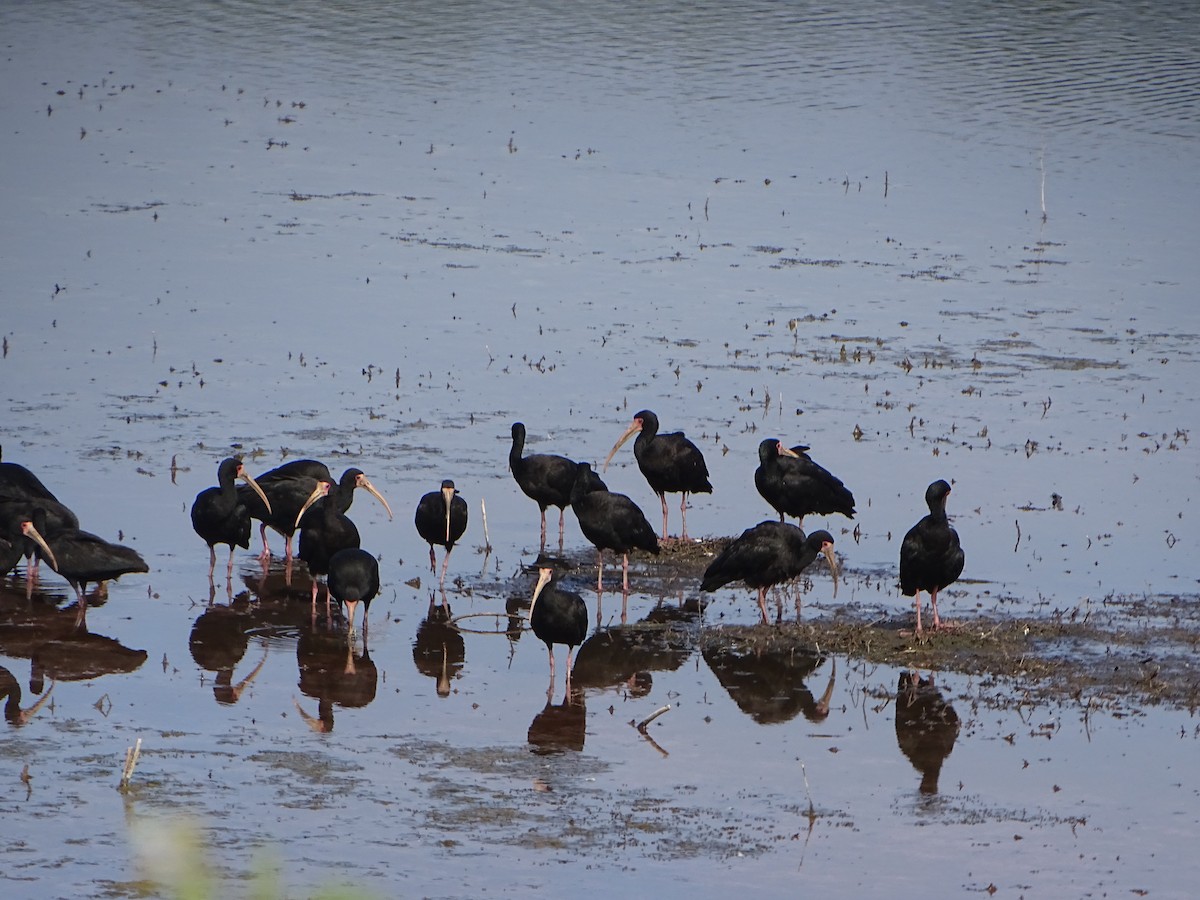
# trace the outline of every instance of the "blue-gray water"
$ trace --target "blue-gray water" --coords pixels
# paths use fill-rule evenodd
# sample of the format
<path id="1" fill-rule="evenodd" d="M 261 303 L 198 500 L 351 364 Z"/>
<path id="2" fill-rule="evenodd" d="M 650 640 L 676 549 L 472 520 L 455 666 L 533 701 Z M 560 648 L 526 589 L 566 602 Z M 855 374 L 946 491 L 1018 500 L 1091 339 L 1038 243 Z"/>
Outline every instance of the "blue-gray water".
<path id="1" fill-rule="evenodd" d="M 996 885 L 1009 894 L 1188 893 L 1187 844 L 1195 829 L 1194 722 L 1173 712 L 1083 722 L 1075 709 L 970 714 L 975 680 L 944 675 L 966 725 L 943 771 L 941 803 L 925 803 L 877 698 L 894 690 L 896 673 L 839 662 L 840 712 L 823 724 L 756 725 L 734 706 L 697 654 L 639 698 L 609 690 L 588 696 L 585 752 L 542 759 L 524 749 L 547 674 L 540 644 L 467 635 L 465 665 L 445 701 L 411 660 L 428 593 L 408 586 L 428 558 L 409 521 L 417 496 L 452 476 L 472 505 L 472 529 L 453 559 L 455 612 L 502 610 L 506 596 L 472 588 L 483 563 L 480 499 L 488 503 L 490 584 L 532 559 L 538 518 L 505 469 L 510 422 L 526 421 L 532 450 L 601 461 L 636 409 L 649 407 L 704 448 L 716 490 L 694 500 L 687 524 L 694 535 L 732 535 L 770 514 L 751 484 L 758 441 L 772 434 L 807 445 L 856 492 L 859 525 L 828 519 L 846 568 L 880 576 L 849 598 L 892 615 L 910 606 L 893 587 L 898 538 L 923 511 L 923 487 L 938 476 L 955 480 L 951 511 L 968 553 L 967 582 L 944 599 L 942 612 L 1026 615 L 1144 594 L 1194 604 L 1198 312 L 1194 245 L 1200 106 L 1200 10 L 1168 4 L 995 5 L 621 4 L 99 4 L 78 1 L 0 6 L 0 282 L 4 459 L 30 466 L 98 533 L 136 545 L 153 572 L 117 583 L 88 626 L 148 655 L 136 672 L 57 683 L 52 705 L 3 739 L 6 817 L 26 834 L 4 876 L 18 895 L 132 894 L 138 871 L 127 821 L 194 812 L 228 872 L 247 872 L 264 844 L 296 890 L 344 876 L 389 895 L 580 890 L 615 883 L 632 892 L 723 894 L 750 880 L 778 894 L 800 882 L 836 896 L 949 894 Z M 364 546 L 381 556 L 385 586 L 370 637 L 381 680 L 372 704 L 337 710 L 335 731 L 318 737 L 299 719 L 295 648 L 285 628 L 254 635 L 233 680 L 268 660 L 236 704 L 220 705 L 187 640 L 207 601 L 206 554 L 186 510 L 232 448 L 257 472 L 301 455 L 365 469 L 398 511 L 393 524 L 369 501 L 354 506 Z M 124 807 L 113 787 L 123 750 L 142 735 L 145 792 Z M 605 476 L 657 519 L 657 504 L 625 449 Z M 687 846 L 636 815 L 675 804 L 696 821 Z M 680 705 L 651 729 L 671 754 L 662 758 L 626 724 L 672 701 Z M 569 815 L 614 823 L 604 837 L 548 839 Z M 753 621 L 752 596 L 733 588 L 715 597 L 725 621 Z M 810 842 L 801 760 L 821 812 Z M 0 659 L 25 684 L 30 661 L 6 644 Z M 827 585 L 817 582 L 805 608 L 819 615 Z M 16 775 L 27 762 L 34 777 L 31 798 Z M 318 770 L 290 771 L 292 753 Z"/>

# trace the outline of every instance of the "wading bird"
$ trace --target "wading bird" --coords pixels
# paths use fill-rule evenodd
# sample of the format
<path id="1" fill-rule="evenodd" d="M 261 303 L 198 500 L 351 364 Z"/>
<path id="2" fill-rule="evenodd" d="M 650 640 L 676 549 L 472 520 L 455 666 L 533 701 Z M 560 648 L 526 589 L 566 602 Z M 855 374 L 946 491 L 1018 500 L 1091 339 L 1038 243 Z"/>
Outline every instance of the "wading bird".
<path id="1" fill-rule="evenodd" d="M 836 581 L 837 565 L 833 550 L 833 536 L 823 529 L 806 536 L 801 529 L 790 524 L 768 520 L 746 530 L 720 553 L 706 569 L 701 585 L 701 591 L 710 592 L 739 580 L 758 591 L 758 600 L 763 622 L 768 622 L 765 599 L 767 589 L 791 580 L 801 574 L 820 554 L 824 553 Z"/>
<path id="2" fill-rule="evenodd" d="M 957 533 L 949 523 L 945 507 L 952 487 L 944 480 L 938 480 L 928 486 L 925 497 L 930 512 L 908 531 L 903 540 L 900 553 L 900 582 L 902 594 L 915 597 L 916 633 L 922 632 L 920 591 L 926 591 L 930 594 L 934 630 L 941 627 L 937 606 L 938 592 L 956 581 L 963 571 L 965 558 Z"/>
<path id="3" fill-rule="evenodd" d="M 206 543 L 210 550 L 209 580 L 212 581 L 216 562 L 215 545 L 223 544 L 229 545 L 229 557 L 227 567 L 227 580 L 231 580 L 236 546 L 249 549 L 251 530 L 251 512 L 236 488 L 235 481 L 240 478 L 259 497 L 267 512 L 272 508 L 264 492 L 245 469 L 241 461 L 231 457 L 223 460 L 218 466 L 218 486 L 205 489 L 197 495 L 191 509 L 191 520 L 195 531 Z"/>
<path id="4" fill-rule="evenodd" d="M 509 465 L 515 480 L 522 491 L 539 505 L 541 516 L 541 550 L 546 546 L 546 511 L 549 506 L 557 506 L 560 510 L 559 533 L 559 549 L 563 546 L 565 508 L 570 505 L 570 496 L 577 472 L 577 463 L 563 456 L 546 454 L 534 454 L 522 456 L 527 432 L 523 423 L 517 422 L 512 425 L 512 445 L 509 455 Z M 593 472 L 593 477 L 602 490 L 606 485 Z"/>
<path id="5" fill-rule="evenodd" d="M 534 634 L 547 645 L 550 670 L 550 685 L 548 696 L 552 694 L 555 677 L 554 643 L 568 645 L 565 680 L 568 693 L 570 689 L 573 650 L 584 642 L 587 631 L 587 612 L 585 603 L 579 594 L 566 590 L 558 585 L 557 572 L 553 562 L 542 556 L 537 562 L 539 575 L 529 610 L 529 621 Z"/>
<path id="6" fill-rule="evenodd" d="M 824 515 L 839 513 L 851 519 L 855 516 L 854 498 L 843 482 L 811 459 L 806 452 L 809 448 L 802 445 L 787 449 L 778 439 L 766 439 L 759 444 L 759 466 L 755 472 L 754 481 L 758 492 L 779 514 L 782 523 L 787 515 L 797 517 L 802 528 L 804 516 L 809 514 Z"/>
<path id="7" fill-rule="evenodd" d="M 442 480 L 440 490 L 427 493 L 421 497 L 416 508 L 414 522 L 419 535 L 430 544 L 431 571 L 437 572 L 434 544 L 444 546 L 446 551 L 438 583 L 444 583 L 452 548 L 465 532 L 468 520 L 468 506 L 456 490 L 453 480 Z"/>
<path id="8" fill-rule="evenodd" d="M 347 548 L 338 551 L 329 559 L 327 581 L 328 590 L 332 598 L 345 606 L 350 636 L 354 635 L 355 612 L 359 602 L 364 606 L 363 635 L 365 641 L 368 629 L 367 620 L 370 604 L 379 591 L 380 579 L 378 562 L 374 556 L 360 548 Z"/>
<path id="9" fill-rule="evenodd" d="M 603 489 L 595 489 L 596 477 L 589 463 L 577 463 L 577 478 L 572 490 L 571 503 L 583 534 L 597 549 L 597 592 L 602 590 L 603 550 L 609 549 L 622 555 L 622 592 L 628 595 L 628 554 L 630 550 L 639 549 L 658 555 L 659 543 L 654 531 L 638 506 L 626 496 Z"/>
<path id="10" fill-rule="evenodd" d="M 613 447 L 605 461 L 602 471 L 606 470 L 610 460 L 631 435 L 638 433 L 634 446 L 634 454 L 639 467 L 653 491 L 659 496 L 663 518 L 662 541 L 668 540 L 668 514 L 665 493 L 681 493 L 682 540 L 687 540 L 686 519 L 687 497 L 689 493 L 712 493 L 712 486 L 708 479 L 708 472 L 702 453 L 682 432 L 658 434 L 659 422 L 655 414 L 648 410 L 642 410 L 635 415 L 631 424 Z"/>

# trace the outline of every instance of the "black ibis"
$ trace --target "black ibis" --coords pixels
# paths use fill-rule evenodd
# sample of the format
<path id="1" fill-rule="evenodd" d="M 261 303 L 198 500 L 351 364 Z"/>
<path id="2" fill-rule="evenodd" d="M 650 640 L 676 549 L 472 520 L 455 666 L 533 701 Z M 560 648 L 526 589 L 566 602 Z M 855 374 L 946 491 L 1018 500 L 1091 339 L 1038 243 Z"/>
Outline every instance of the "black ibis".
<path id="1" fill-rule="evenodd" d="M 58 499 L 30 470 L 19 464 L 0 461 L 0 498 L 13 499 L 48 500 L 58 503 Z M 2 458 L 2 448 L 0 448 L 0 458 Z"/>
<path id="2" fill-rule="evenodd" d="M 207 488 L 197 495 L 191 509 L 191 518 L 194 530 L 207 544 L 210 550 L 210 563 L 209 580 L 212 581 L 216 562 L 215 545 L 223 544 L 229 545 L 229 557 L 227 567 L 227 580 L 231 580 L 236 546 L 249 549 L 251 530 L 251 512 L 236 488 L 235 481 L 240 478 L 257 494 L 266 510 L 270 510 L 271 506 L 264 492 L 238 459 L 230 457 L 223 460 L 218 467 L 218 486 Z"/>
<path id="3" fill-rule="evenodd" d="M 702 453 L 682 432 L 658 434 L 659 422 L 655 414 L 648 410 L 642 410 L 635 415 L 631 424 L 613 447 L 605 461 L 603 471 L 617 451 L 632 434 L 639 433 L 634 445 L 635 457 L 639 467 L 653 491 L 658 495 L 662 506 L 663 526 L 662 540 L 667 541 L 668 515 L 665 493 L 681 493 L 682 540 L 687 540 L 686 519 L 687 497 L 689 493 L 712 493 L 712 486 L 708 479 L 708 472 Z"/>
<path id="4" fill-rule="evenodd" d="M 364 608 L 363 633 L 365 640 L 367 633 L 367 616 L 371 602 L 378 593 L 380 586 L 379 564 L 374 556 L 359 548 L 346 548 L 338 551 L 330 558 L 328 566 L 327 585 L 330 595 L 345 607 L 350 636 L 354 634 L 356 606 L 361 602 Z"/>
<path id="5" fill-rule="evenodd" d="M 541 516 L 541 548 L 545 548 L 546 536 L 546 511 L 549 506 L 557 506 L 560 510 L 559 533 L 559 548 L 563 543 L 565 508 L 570 505 L 570 495 L 577 473 L 576 462 L 563 456 L 546 454 L 534 454 L 522 456 L 526 435 L 525 425 L 519 421 L 512 425 L 512 445 L 509 455 L 509 465 L 515 480 L 522 491 L 539 505 Z M 605 488 L 604 483 L 594 474 L 595 480 L 601 490 Z"/>
<path id="6" fill-rule="evenodd" d="M 335 481 L 333 475 L 325 464 L 310 458 L 291 461 L 261 474 L 256 480 L 267 500 L 260 499 L 248 486 L 239 486 L 238 491 L 252 518 L 258 520 L 262 547 L 260 558 L 267 559 L 270 555 L 266 532 L 268 526 L 285 537 L 285 562 L 292 559 L 295 522 L 300 509 L 315 489 L 319 481 Z"/>
<path id="7" fill-rule="evenodd" d="M 446 551 L 438 583 L 444 583 L 452 548 L 465 532 L 468 520 L 468 508 L 465 500 L 460 496 L 452 480 L 442 480 L 440 490 L 427 493 L 421 497 L 415 510 L 414 522 L 419 535 L 430 544 L 431 571 L 437 572 L 434 544 L 444 546 Z"/>
<path id="8" fill-rule="evenodd" d="M 7 535 L 11 537 L 19 534 L 22 522 L 29 520 L 34 506 L 38 506 L 44 511 L 47 529 L 53 531 L 64 528 L 78 528 L 80 523 L 75 513 L 59 501 L 55 495 L 26 467 L 14 463 L 0 462 L 0 537 Z M 26 574 L 27 590 L 31 590 L 37 579 L 39 555 L 33 553 L 30 543 L 18 540 L 26 549 L 25 555 L 28 559 Z M 16 560 L 8 568 L 15 566 Z"/>
<path id="9" fill-rule="evenodd" d="M 603 550 L 609 549 L 623 556 L 623 593 L 628 594 L 628 552 L 636 548 L 658 555 L 659 543 L 654 531 L 639 507 L 627 496 L 602 489 L 595 489 L 596 477 L 589 463 L 577 463 L 577 477 L 571 493 L 571 505 L 584 535 L 597 549 L 597 563 L 598 567 L 597 592 L 602 590 Z"/>
<path id="10" fill-rule="evenodd" d="M 94 534 L 75 528 L 65 528 L 43 534 L 47 529 L 45 512 L 39 507 L 33 510 L 32 521 L 33 529 L 45 538 L 41 545 L 51 553 L 47 561 L 56 572 L 70 583 L 76 592 L 79 604 L 78 622 L 83 622 L 87 604 L 85 593 L 88 584 L 118 579 L 122 574 L 147 573 L 150 569 L 143 558 L 132 548 L 109 542 Z"/>
<path id="11" fill-rule="evenodd" d="M 956 581 L 963 571 L 965 558 L 957 533 L 949 523 L 945 507 L 952 487 L 944 480 L 938 480 L 928 486 L 925 497 L 930 512 L 908 531 L 903 540 L 900 552 L 900 582 L 902 594 L 915 597 L 916 633 L 922 632 L 920 591 L 926 591 L 930 594 L 934 630 L 941 627 L 937 606 L 938 592 Z"/>
<path id="12" fill-rule="evenodd" d="M 539 575 L 533 594 L 529 612 L 529 622 L 534 634 L 547 645 L 550 670 L 550 691 L 552 693 L 555 675 L 554 643 L 568 646 L 565 681 L 569 692 L 574 648 L 583 643 L 587 632 L 587 612 L 585 603 L 579 594 L 562 588 L 557 581 L 557 572 L 553 562 L 545 558 L 540 558 L 537 563 Z"/>
<path id="13" fill-rule="evenodd" d="M 265 530 L 269 527 L 285 537 L 285 562 L 290 562 L 293 555 L 293 538 L 299 511 L 315 489 L 319 481 L 335 481 L 326 465 L 314 460 L 304 459 L 286 463 L 260 476 L 257 480 L 269 501 L 269 508 L 264 508 L 264 504 L 244 487 L 239 488 L 253 518 L 259 519 L 263 550 L 260 556 L 265 559 L 271 556 Z M 390 520 L 393 514 L 387 501 L 359 468 L 347 468 L 337 483 L 352 490 L 359 488 L 367 490 L 384 506 Z"/>
<path id="14" fill-rule="evenodd" d="M 839 513 L 851 519 L 855 516 L 854 498 L 842 481 L 815 462 L 807 454 L 808 447 L 801 445 L 789 449 L 778 439 L 766 439 L 759 444 L 759 466 L 755 472 L 754 481 L 759 493 L 779 514 L 781 523 L 787 515 L 797 517 L 802 528 L 804 516 L 809 514 L 824 515 Z"/>
<path id="15" fill-rule="evenodd" d="M 738 580 L 758 590 L 758 601 L 764 624 L 768 621 L 765 598 L 767 588 L 782 584 L 800 575 L 820 554 L 824 554 L 836 580 L 837 566 L 833 550 L 833 537 L 828 531 L 820 530 L 806 536 L 802 530 L 794 525 L 768 520 L 748 529 L 724 548 L 705 570 L 700 590 L 710 592 Z"/>
<path id="16" fill-rule="evenodd" d="M 360 547 L 360 536 L 357 528 L 345 513 L 351 503 L 353 491 L 353 479 L 345 483 L 319 482 L 296 516 L 295 524 L 300 530 L 298 556 L 306 564 L 312 579 L 312 614 L 315 619 L 320 577 L 328 575 L 331 558 L 340 550 Z M 309 514 L 309 509 L 321 500 L 325 501 Z M 329 607 L 329 595 L 327 589 L 326 600 Z"/>

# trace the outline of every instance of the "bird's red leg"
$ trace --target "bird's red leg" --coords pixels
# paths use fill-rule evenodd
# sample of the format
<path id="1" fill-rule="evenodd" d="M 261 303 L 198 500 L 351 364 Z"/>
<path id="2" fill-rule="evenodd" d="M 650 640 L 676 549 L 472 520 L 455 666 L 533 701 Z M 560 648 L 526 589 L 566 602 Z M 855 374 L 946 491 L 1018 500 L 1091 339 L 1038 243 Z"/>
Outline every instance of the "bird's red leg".
<path id="1" fill-rule="evenodd" d="M 598 595 L 602 593 L 602 584 L 603 562 L 602 550 L 598 549 L 597 552 L 597 566 L 598 570 L 597 589 Z"/>
<path id="2" fill-rule="evenodd" d="M 232 544 L 230 548 L 230 553 L 227 565 L 227 581 L 231 581 L 234 564 L 234 548 Z"/>
<path id="3" fill-rule="evenodd" d="M 623 568 L 622 589 L 624 594 L 628 595 L 629 591 L 628 572 L 628 552 L 623 555 Z"/>
<path id="4" fill-rule="evenodd" d="M 553 650 L 553 644 L 547 646 L 549 661 L 551 684 L 552 687 L 555 677 L 555 660 Z"/>
<path id="5" fill-rule="evenodd" d="M 434 545 L 430 544 L 430 551 L 431 573 L 436 573 L 436 560 L 433 546 Z"/>
<path id="6" fill-rule="evenodd" d="M 933 628 L 936 630 L 940 629 L 941 625 L 937 608 L 937 590 L 930 591 L 933 620 Z"/>
<path id="7" fill-rule="evenodd" d="M 285 535 L 285 561 L 290 561 L 294 558 L 293 545 L 293 535 Z"/>
<path id="8" fill-rule="evenodd" d="M 540 541 L 541 549 L 544 550 L 546 539 L 546 519 L 545 510 L 544 507 L 541 511 L 541 526 Z"/>
<path id="9" fill-rule="evenodd" d="M 688 541 L 688 536 L 686 526 L 687 492 L 683 492 L 681 496 L 681 512 L 682 526 L 681 524 L 682 531 L 681 536 L 684 541 Z"/>
<path id="10" fill-rule="evenodd" d="M 212 582 L 215 569 L 216 560 L 215 545 L 210 545 L 210 566 L 209 577 L 210 583 Z"/>
<path id="11" fill-rule="evenodd" d="M 269 559 L 271 555 L 267 539 L 266 532 L 267 527 L 265 523 L 260 523 L 260 534 L 262 545 L 262 550 L 259 555 L 261 559 Z"/>
<path id="12" fill-rule="evenodd" d="M 762 623 L 767 624 L 769 622 L 766 607 L 765 598 L 766 588 L 758 588 L 758 601 L 762 618 Z"/>
<path id="13" fill-rule="evenodd" d="M 668 538 L 668 510 L 664 492 L 659 494 L 662 510 L 663 521 L 662 532 L 662 540 L 665 542 Z"/>
<path id="14" fill-rule="evenodd" d="M 559 537 L 559 552 L 562 553 L 564 542 L 565 509 L 560 508 Z"/>

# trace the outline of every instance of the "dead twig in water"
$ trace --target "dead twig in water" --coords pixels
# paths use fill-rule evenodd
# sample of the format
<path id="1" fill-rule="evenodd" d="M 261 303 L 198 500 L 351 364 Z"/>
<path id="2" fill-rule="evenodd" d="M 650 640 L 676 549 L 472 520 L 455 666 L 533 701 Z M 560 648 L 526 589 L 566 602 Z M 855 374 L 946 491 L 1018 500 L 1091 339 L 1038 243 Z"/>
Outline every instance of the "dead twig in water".
<path id="1" fill-rule="evenodd" d="M 1014 554 L 1018 551 L 1021 538 L 1021 530 L 1019 524 L 1019 520 L 1013 520 L 1016 527 L 1017 537 L 1016 542 L 1014 546 Z"/>
<path id="2" fill-rule="evenodd" d="M 123 792 L 127 791 L 136 766 L 140 756 L 140 748 L 143 740 L 139 737 L 132 747 L 127 748 L 121 779 L 118 789 Z"/>
<path id="3" fill-rule="evenodd" d="M 490 544 L 490 540 L 487 522 L 486 508 L 485 501 L 481 498 L 480 502 L 481 508 L 482 520 L 485 538 L 485 551 L 489 556 L 492 551 L 492 545 Z"/>
<path id="4" fill-rule="evenodd" d="M 664 705 L 658 709 L 648 717 L 637 724 L 636 728 L 645 735 L 648 725 L 660 716 L 669 711 L 672 707 L 669 705 Z"/>

